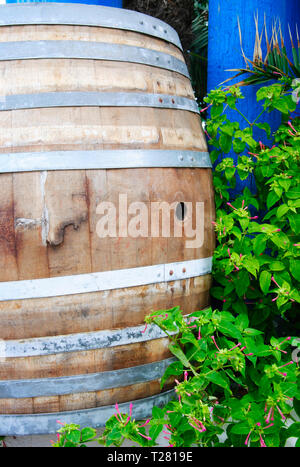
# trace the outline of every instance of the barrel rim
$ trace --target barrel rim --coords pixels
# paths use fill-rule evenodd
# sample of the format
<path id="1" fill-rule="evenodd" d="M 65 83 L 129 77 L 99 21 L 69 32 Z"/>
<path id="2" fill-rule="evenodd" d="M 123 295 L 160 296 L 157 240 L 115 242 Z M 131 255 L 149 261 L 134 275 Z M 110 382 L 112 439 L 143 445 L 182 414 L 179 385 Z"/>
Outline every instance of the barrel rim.
<path id="1" fill-rule="evenodd" d="M 0 61 L 28 60 L 37 59 L 71 59 L 94 60 L 132 63 L 145 65 L 179 73 L 187 78 L 190 78 L 188 70 L 185 62 L 167 53 L 145 48 L 122 44 L 114 44 L 102 42 L 73 40 L 39 40 L 37 41 L 16 41 L 0 42 Z"/>
<path id="2" fill-rule="evenodd" d="M 136 32 L 148 35 L 164 40 L 173 44 L 183 51 L 182 46 L 178 34 L 175 29 L 163 21 L 140 12 L 129 10 L 97 5 L 70 4 L 56 3 L 35 3 L 31 4 L 27 3 L 18 4 L 0 5 L 0 26 L 35 25 L 41 24 L 56 25 L 67 25 L 94 26 L 125 30 Z"/>
<path id="3" fill-rule="evenodd" d="M 0 380 L 0 399 L 21 399 L 30 397 L 49 397 L 70 394 L 98 391 L 124 387 L 156 380 L 162 377 L 165 371 L 170 364 L 176 361 L 176 358 L 172 357 L 166 359 L 140 365 L 102 372 L 81 374 L 77 375 L 43 378 L 26 379 Z"/>
<path id="4" fill-rule="evenodd" d="M 73 295 L 118 289 L 165 282 L 169 282 L 191 278 L 210 274 L 212 269 L 212 256 L 209 257 L 171 263 L 165 263 L 148 266 L 89 273 L 28 280 L 0 282 L 0 301 L 5 301 Z"/>
<path id="5" fill-rule="evenodd" d="M 198 114 L 200 113 L 197 101 L 194 99 L 175 95 L 151 93 L 121 92 L 72 91 L 66 91 L 64 92 L 46 92 L 30 94 L 15 94 L 0 96 L 0 111 L 18 110 L 29 109 L 59 107 L 147 107 L 168 109 L 183 110 L 189 111 Z"/>
<path id="6" fill-rule="evenodd" d="M 198 168 L 211 169 L 212 165 L 208 151 L 171 150 L 155 149 L 120 149 L 118 150 L 83 150 L 32 152 L 10 153 L 2 153 L 0 159 L 0 174 L 5 173 L 15 173 L 45 171 L 72 170 L 107 169 L 166 168 Z"/>

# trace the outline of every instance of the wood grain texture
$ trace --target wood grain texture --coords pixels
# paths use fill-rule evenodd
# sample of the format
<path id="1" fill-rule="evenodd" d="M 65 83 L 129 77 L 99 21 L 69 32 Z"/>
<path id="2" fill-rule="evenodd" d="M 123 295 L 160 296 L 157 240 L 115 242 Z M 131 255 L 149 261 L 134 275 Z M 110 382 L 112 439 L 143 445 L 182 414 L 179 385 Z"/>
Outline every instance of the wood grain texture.
<path id="1" fill-rule="evenodd" d="M 0 399 L 0 414 L 15 414 L 46 413 L 73 411 L 105 406 L 118 404 L 149 397 L 161 393 L 160 380 L 153 381 L 144 383 L 139 383 L 132 385 L 100 391 L 80 393 L 62 395 L 58 396 L 46 396 L 30 398 L 12 399 Z M 172 388 L 174 381 L 170 379 L 164 386 L 164 391 Z"/>
<path id="2" fill-rule="evenodd" d="M 77 91 L 108 92 L 137 92 L 175 95 L 190 98 L 194 98 L 192 87 L 189 79 L 179 73 L 136 63 L 119 62 L 85 59 L 26 59 L 28 60 L 0 61 L 0 95 L 25 94 L 34 94 L 38 88 L 38 92 L 73 92 Z"/>
<path id="3" fill-rule="evenodd" d="M 211 171 L 207 169 L 178 169 L 174 168 L 158 169 L 133 169 L 57 171 L 13 174 L 13 184 L 10 175 L 0 175 L 0 179 L 8 183 L 10 199 L 5 190 L 6 204 L 3 208 L 6 214 L 2 238 L 10 232 L 9 242 L 0 252 L 0 261 L 11 264 L 12 272 L 3 267 L 0 271 L 0 280 L 4 281 L 11 274 L 12 280 L 24 280 L 138 267 L 210 257 L 214 249 L 214 234 L 212 222 L 214 218 L 214 202 L 211 181 Z M 203 231 L 204 239 L 203 245 L 196 248 L 187 248 L 190 234 L 183 229 L 183 236 L 174 237 L 174 209 L 170 216 L 170 237 L 163 238 L 162 217 L 155 222 L 154 203 L 165 202 L 176 205 L 180 202 L 190 203 L 193 210 L 193 229 L 196 225 L 196 203 L 203 203 L 203 218 L 199 227 Z M 127 213 L 128 237 L 120 235 L 119 216 L 124 213 L 122 199 L 127 200 L 127 211 L 134 202 L 144 203 L 148 218 L 148 236 L 131 237 L 129 227 L 136 214 L 132 211 Z M 114 237 L 99 237 L 97 229 L 97 225 L 104 216 L 96 211 L 101 202 L 112 202 L 116 209 L 117 219 Z M 159 238 L 152 235 L 151 222 L 159 226 Z"/>
<path id="4" fill-rule="evenodd" d="M 212 256 L 215 244 L 212 222 L 215 217 L 211 169 L 147 168 L 135 169 L 53 171 L 0 174 L 0 281 L 15 281 L 74 275 L 190 260 Z M 119 149 L 146 149 L 208 151 L 199 115 L 185 110 L 135 107 L 93 107 L 84 106 L 0 111 L 0 154 L 26 152 Z M 141 325 L 149 312 L 156 309 L 167 309 L 178 304 L 186 314 L 209 305 L 210 275 L 189 279 L 131 288 L 60 297 L 0 302 L 0 339 L 6 340 L 65 335 L 122 328 Z M 49 92 L 83 92 L 87 91 L 167 94 L 194 99 L 190 80 L 178 73 L 146 65 L 110 61 L 71 59 L 32 59 L 25 60 L 0 61 L 0 94 L 7 95 Z M 60 377 L 117 370 L 159 361 L 169 357 L 168 340 L 164 338 L 145 342 L 95 350 L 61 353 L 36 357 L 5 358 L 0 361 L 0 380 L 10 380 Z M 57 26 L 38 25 L 0 27 L 0 42 L 15 41 L 60 40 L 90 41 L 141 47 L 169 54 L 183 61 L 182 51 L 165 41 L 137 33 L 115 29 L 79 26 Z M 14 414 L 59 412 L 102 406 L 150 396 L 160 392 L 159 381 L 151 381 L 122 388 L 78 394 L 20 399 L 0 399 L 0 413 Z M 201 204 L 203 219 L 198 226 L 195 209 L 191 217 L 193 227 L 202 232 L 203 244 L 190 248 L 185 247 L 189 237 L 186 230 L 181 238 L 172 235 L 176 219 L 170 212 L 170 235 L 164 237 L 162 231 L 153 236 L 151 231 L 152 205 L 159 202 Z M 127 210 L 119 204 L 121 195 L 127 200 L 129 222 L 136 214 L 130 203 L 143 203 L 148 210 L 148 236 L 127 236 L 119 231 L 120 218 Z M 99 238 L 97 227 L 101 216 L 97 209 L 102 202 L 113 202 L 117 210 L 117 231 L 114 237 Z"/>
<path id="5" fill-rule="evenodd" d="M 151 285 L 69 296 L 5 302 L 0 302 L 0 320 L 1 324 L 0 339 L 21 339 L 88 332 L 137 326 L 143 324 L 145 316 L 155 309 L 169 309 L 174 306 L 179 306 L 186 314 L 191 310 L 199 310 L 207 306 L 209 302 L 209 291 L 211 284 L 211 275 L 201 277 L 165 283 L 160 283 Z"/>
<path id="6" fill-rule="evenodd" d="M 97 373 L 107 371 L 111 371 L 159 361 L 170 357 L 171 353 L 168 349 L 168 338 L 162 338 L 144 342 L 103 349 L 55 354 L 45 356 L 31 357 L 8 358 L 1 362 L 0 367 L 0 380 L 7 380 L 45 378 L 75 375 L 80 375 L 88 373 Z"/>
<path id="7" fill-rule="evenodd" d="M 161 39 L 131 31 L 122 30 L 107 28 L 84 26 L 52 25 L 20 25 L 18 26 L 1 26 L 0 31 L 0 42 L 23 41 L 58 40 L 64 40 L 85 41 L 127 45 L 149 49 L 169 54 L 184 62 L 183 53 L 174 45 Z"/>

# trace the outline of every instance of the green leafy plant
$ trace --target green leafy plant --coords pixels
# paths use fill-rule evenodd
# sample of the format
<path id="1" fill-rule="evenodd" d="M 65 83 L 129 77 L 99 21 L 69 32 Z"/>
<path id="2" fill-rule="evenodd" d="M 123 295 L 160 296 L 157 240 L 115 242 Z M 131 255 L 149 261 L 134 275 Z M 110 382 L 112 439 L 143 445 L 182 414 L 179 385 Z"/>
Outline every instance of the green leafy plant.
<path id="1" fill-rule="evenodd" d="M 296 109 L 291 78 L 282 78 L 278 83 L 259 89 L 256 99 L 262 102 L 262 110 L 252 123 L 243 115 L 247 126 L 241 129 L 239 123 L 228 119 L 225 112 L 228 107 L 241 114 L 237 104 L 243 96 L 238 86 L 213 90 L 205 99 L 211 111 L 206 127 L 209 143 L 212 147 L 211 157 L 215 163 L 214 182 L 216 197 L 216 219 L 214 223 L 217 239 L 213 262 L 213 287 L 211 291 L 220 311 L 209 309 L 194 312 L 186 317 L 178 307 L 151 313 L 146 319 L 146 325 L 158 325 L 170 339 L 169 350 L 178 360 L 169 366 L 161 380 L 162 390 L 169 377 L 176 377 L 175 398 L 163 408 L 153 407 L 152 418 L 141 422 L 134 421 L 132 404 L 129 415 L 121 413 L 116 403 L 116 414 L 108 420 L 103 435 L 97 438 L 94 431 L 90 439 L 108 446 L 121 446 L 126 438 L 144 447 L 156 446 L 158 436 L 162 433 L 171 447 L 208 446 L 233 446 L 274 447 L 285 446 L 288 437 L 297 437 L 296 446 L 300 446 L 300 424 L 294 417 L 300 415 L 299 369 L 298 364 L 297 311 L 299 301 L 300 263 L 299 167 L 300 147 L 300 118 L 290 119 L 290 113 Z M 61 429 L 55 446 L 83 445 L 87 441 L 78 425 L 66 425 Z M 270 126 L 262 121 L 263 113 L 275 110 L 282 112 L 282 124 L 272 136 Z M 256 192 L 252 194 L 247 187 L 237 197 L 233 192 L 237 173 L 243 181 L 252 176 L 256 183 Z M 255 139 L 254 128 L 264 131 L 271 142 L 270 148 Z M 237 163 L 230 155 L 232 150 L 236 154 Z"/>
<path id="2" fill-rule="evenodd" d="M 192 313 L 186 318 L 178 307 L 169 310 L 151 313 L 146 319 L 146 324 L 159 326 L 170 338 L 169 350 L 179 359 L 169 366 L 161 381 L 162 388 L 169 376 L 176 376 L 176 397 L 163 408 L 153 407 L 152 418 L 142 422 L 136 422 L 132 417 L 132 404 L 129 415 L 122 414 L 116 403 L 116 413 L 108 420 L 103 435 L 97 439 L 99 443 L 108 446 L 121 446 L 124 440 L 128 439 L 144 447 L 154 446 L 159 434 L 163 433 L 171 447 L 208 446 L 283 446 L 288 438 L 294 436 L 300 437 L 300 423 L 295 422 L 292 413 L 293 407 L 299 415 L 299 405 L 300 393 L 296 383 L 298 371 L 296 363 L 290 359 L 290 348 L 295 338 L 272 339 L 267 343 L 262 332 L 249 327 L 249 322 L 246 315 L 235 316 L 231 313 L 208 309 Z M 87 428 L 80 431 L 78 425 L 66 425 L 59 431 L 60 435 L 54 446 L 63 447 L 83 444 L 83 433 Z"/>
<path id="3" fill-rule="evenodd" d="M 300 147 L 300 119 L 289 120 L 289 113 L 295 110 L 296 105 L 290 92 L 285 90 L 288 83 L 287 79 L 283 84 L 277 83 L 267 87 L 260 88 L 257 93 L 257 100 L 263 102 L 261 115 L 274 109 L 281 110 L 283 117 L 283 123 L 273 135 L 268 124 L 260 123 L 258 119 L 251 123 L 244 117 L 248 125 L 241 130 L 238 122 L 229 121 L 223 111 L 227 106 L 239 113 L 237 101 L 243 97 L 239 88 L 234 86 L 223 90 L 213 90 L 206 99 L 211 107 L 211 117 L 206 126 L 209 137 L 208 142 L 213 148 L 210 156 L 216 162 L 221 154 L 225 158 L 215 166 L 214 179 L 217 212 L 215 226 L 218 244 L 214 254 L 214 269 L 213 273 L 215 284 L 212 290 L 212 295 L 221 302 L 223 310 L 232 309 L 239 314 L 248 314 L 252 326 L 257 326 L 271 335 L 276 332 L 274 328 L 274 317 L 278 315 L 282 326 L 288 330 L 289 322 L 293 327 L 297 307 L 300 300 L 299 290 L 300 272 L 300 235 L 299 192 L 300 174 L 299 169 Z M 241 195 L 235 197 L 230 193 L 236 182 L 236 173 L 244 181 L 251 175 L 256 183 L 256 194 L 252 194 L 246 187 Z M 272 141 L 270 147 L 266 147 L 261 141 L 255 141 L 253 131 L 255 127 L 262 129 Z M 232 157 L 225 157 L 232 150 L 237 154 L 237 164 Z"/>

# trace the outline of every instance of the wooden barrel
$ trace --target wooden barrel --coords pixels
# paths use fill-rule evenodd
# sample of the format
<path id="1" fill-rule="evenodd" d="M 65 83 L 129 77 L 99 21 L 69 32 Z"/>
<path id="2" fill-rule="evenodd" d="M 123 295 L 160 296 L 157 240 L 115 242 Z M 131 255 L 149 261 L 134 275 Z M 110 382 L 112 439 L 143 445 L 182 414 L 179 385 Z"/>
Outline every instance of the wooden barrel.
<path id="1" fill-rule="evenodd" d="M 144 318 L 149 312 L 179 306 L 187 314 L 208 305 L 214 237 L 212 225 L 214 210 L 211 165 L 197 107 L 177 33 L 162 21 L 135 12 L 96 6 L 52 4 L 14 4 L 0 7 L 0 283 L 0 435 L 19 435 L 55 432 L 57 419 L 84 425 L 103 426 L 117 401 L 125 412 L 130 401 L 134 401 L 134 417 L 146 417 L 153 406 L 165 403 L 173 395 L 170 387 L 160 388 L 160 379 L 171 358 L 167 340 L 157 327 L 151 325 L 144 331 Z M 162 230 L 158 232 L 153 228 L 155 211 Z M 182 235 L 178 234 L 178 226 L 184 227 Z M 165 225 L 170 218 L 170 233 Z M 151 213 L 145 222 L 145 213 Z"/>

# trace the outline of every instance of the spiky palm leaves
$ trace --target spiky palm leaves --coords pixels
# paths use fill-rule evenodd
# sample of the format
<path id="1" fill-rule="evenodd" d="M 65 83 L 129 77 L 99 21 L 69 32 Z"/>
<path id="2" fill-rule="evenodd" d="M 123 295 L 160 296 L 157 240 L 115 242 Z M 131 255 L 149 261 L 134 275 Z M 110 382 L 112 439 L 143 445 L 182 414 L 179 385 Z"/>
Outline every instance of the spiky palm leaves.
<path id="1" fill-rule="evenodd" d="M 240 76 L 247 75 L 244 79 L 236 84 L 240 86 L 265 83 L 271 80 L 277 80 L 283 77 L 294 79 L 300 77 L 300 45 L 298 29 L 296 25 L 296 38 L 297 44 L 295 44 L 289 26 L 289 35 L 292 51 L 292 57 L 289 59 L 285 45 L 284 39 L 280 22 L 278 21 L 272 24 L 272 33 L 270 42 L 267 34 L 266 21 L 264 21 L 264 26 L 260 34 L 258 26 L 258 18 L 256 15 L 255 20 L 255 26 L 256 30 L 254 50 L 252 60 L 246 57 L 242 45 L 242 34 L 239 22 L 238 23 L 242 54 L 245 61 L 246 67 L 242 68 L 227 70 L 238 72 L 237 74 L 222 83 L 222 84 Z M 263 59 L 262 44 L 264 36 L 266 53 Z"/>

